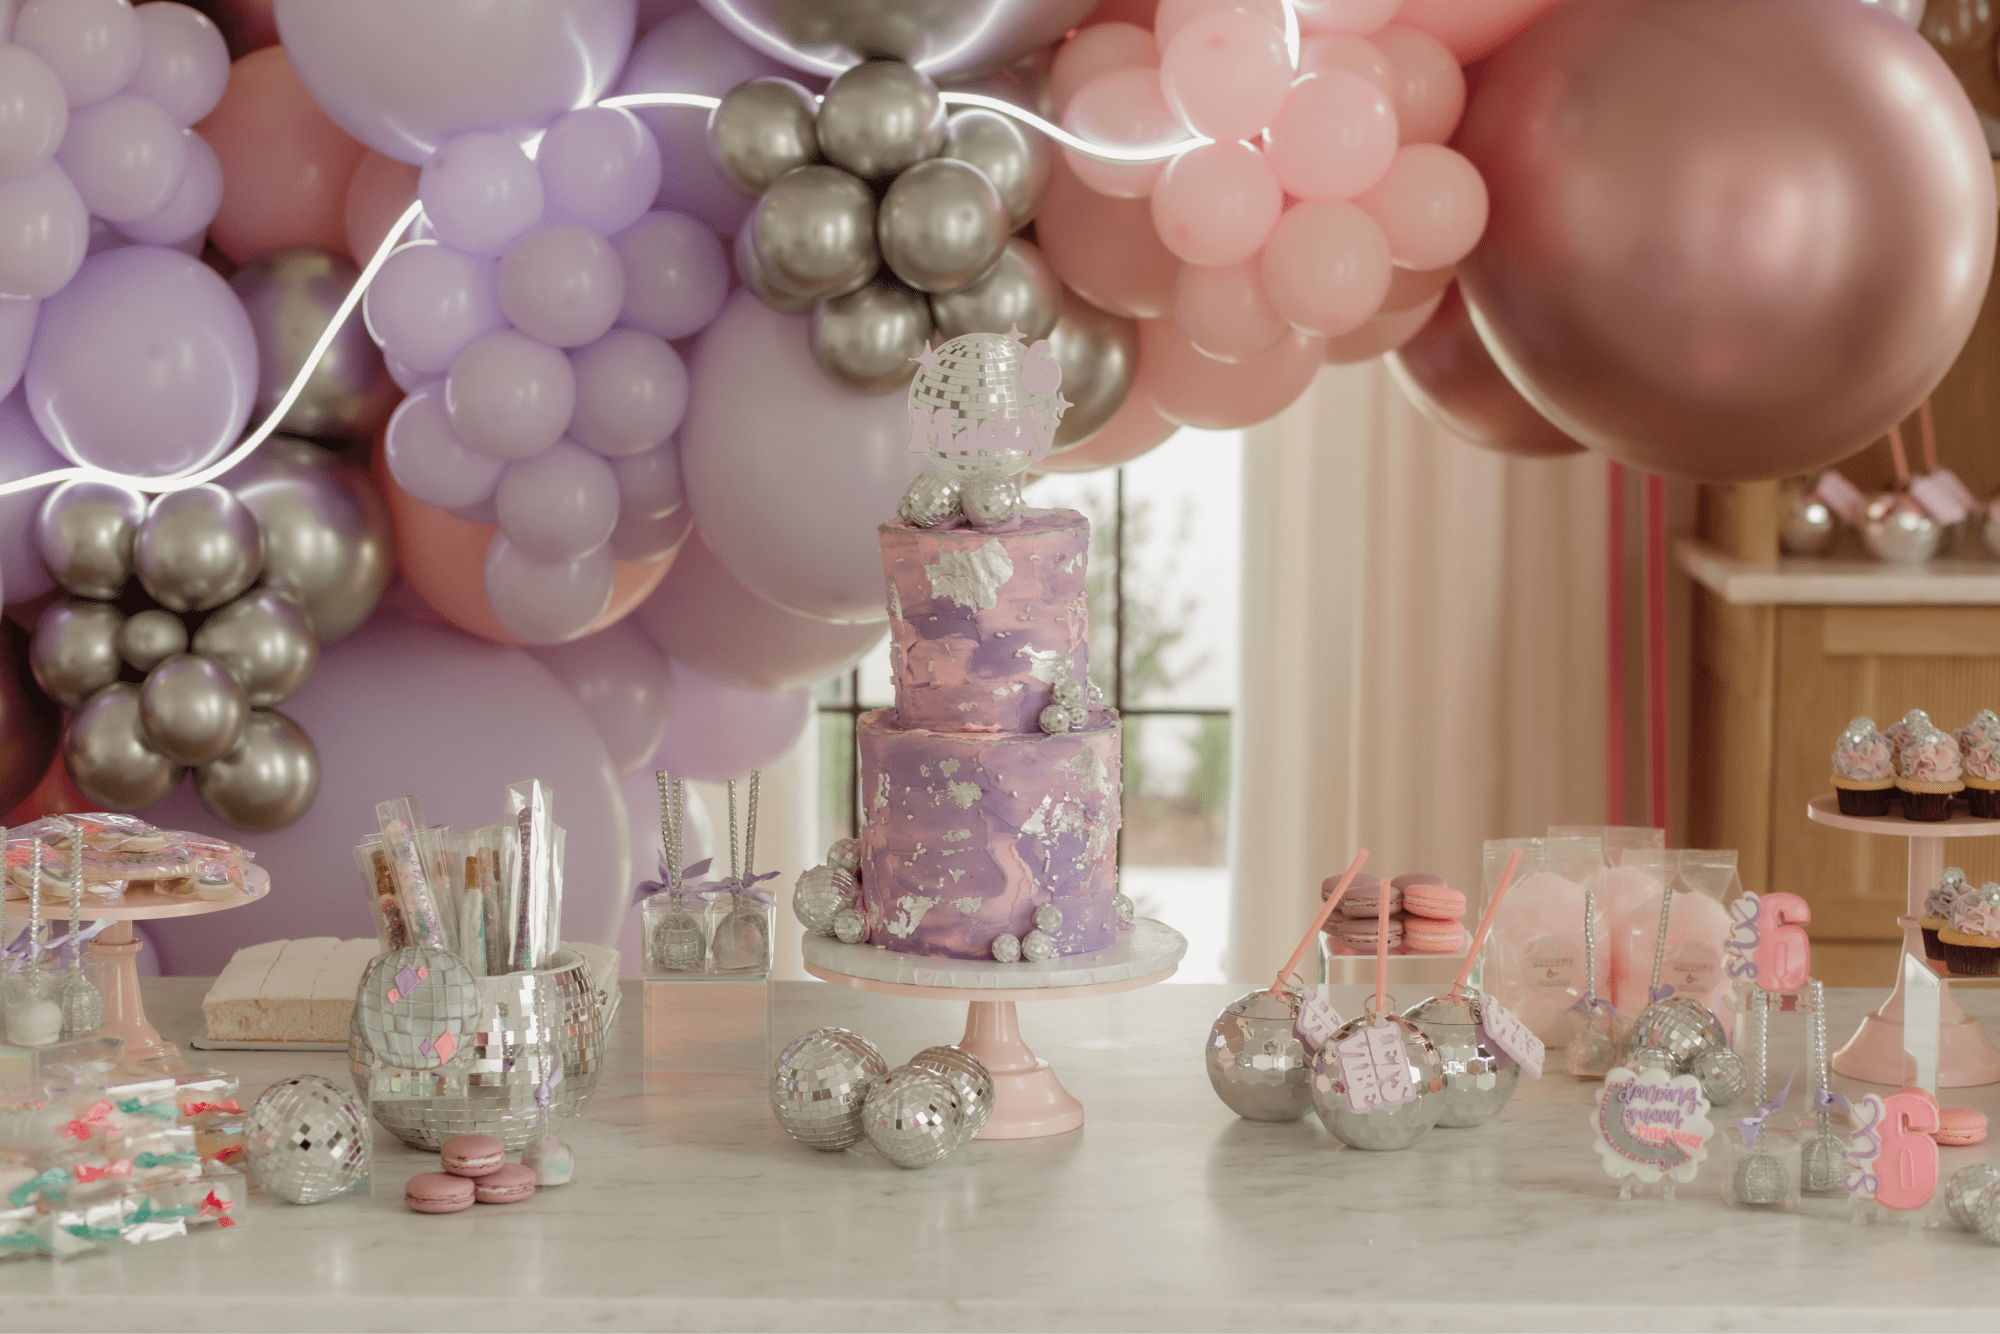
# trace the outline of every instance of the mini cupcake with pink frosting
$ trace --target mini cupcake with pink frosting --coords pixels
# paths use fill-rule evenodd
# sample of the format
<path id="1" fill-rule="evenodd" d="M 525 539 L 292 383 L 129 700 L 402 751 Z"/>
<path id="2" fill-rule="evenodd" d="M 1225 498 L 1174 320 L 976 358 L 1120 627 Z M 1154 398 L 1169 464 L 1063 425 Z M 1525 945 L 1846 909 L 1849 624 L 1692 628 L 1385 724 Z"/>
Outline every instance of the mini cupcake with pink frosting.
<path id="1" fill-rule="evenodd" d="M 1950 926 L 1939 933 L 1940 945 L 1947 965 L 1953 973 L 1974 976 L 1992 976 L 2000 972 L 2000 883 L 1989 881 L 1975 889 L 1968 889 L 1952 904 Z"/>
<path id="2" fill-rule="evenodd" d="M 1832 757 L 1833 779 L 1840 812 L 1850 816 L 1885 816 L 1889 814 L 1896 795 L 1892 748 L 1887 738 L 1876 730 L 1871 717 L 1859 716 L 1851 721 L 1838 740 Z"/>
<path id="3" fill-rule="evenodd" d="M 1954 737 L 1960 751 L 1963 781 L 1970 814 L 1981 819 L 2000 819 L 2000 719 L 1991 710 L 1980 710 L 1969 723 L 1957 730 Z"/>
<path id="4" fill-rule="evenodd" d="M 1897 773 L 1901 772 L 1900 763 L 1902 750 L 1913 732 L 1930 729 L 1933 725 L 1927 713 L 1920 709 L 1911 709 L 1899 720 L 1883 731 L 1883 735 L 1890 747 L 1891 759 Z"/>
<path id="5" fill-rule="evenodd" d="M 1913 821 L 1940 822 L 1948 819 L 1953 796 L 1964 789 L 1961 758 L 1957 744 L 1951 736 L 1934 727 L 1911 728 L 1899 753 L 1900 774 L 1894 782 L 1902 797 L 1905 817 Z"/>

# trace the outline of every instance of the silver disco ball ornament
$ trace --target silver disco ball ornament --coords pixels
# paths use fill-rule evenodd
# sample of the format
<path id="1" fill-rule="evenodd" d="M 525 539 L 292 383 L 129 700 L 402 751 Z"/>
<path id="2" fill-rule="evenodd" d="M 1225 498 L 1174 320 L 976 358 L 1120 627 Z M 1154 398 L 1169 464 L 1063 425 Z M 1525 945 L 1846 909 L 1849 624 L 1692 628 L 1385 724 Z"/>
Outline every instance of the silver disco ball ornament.
<path id="1" fill-rule="evenodd" d="M 1996 1186 L 2000 1186 L 2000 1168 L 1990 1164 L 1980 1163 L 1963 1168 L 1953 1175 L 1943 1192 L 1947 1211 L 1952 1221 L 1962 1228 L 1973 1230 L 1976 1225 L 1974 1206 Z"/>
<path id="2" fill-rule="evenodd" d="M 808 931 L 821 936 L 834 936 L 834 915 L 854 901 L 858 894 L 858 887 L 851 872 L 829 865 L 811 867 L 801 874 L 795 886 L 793 904 L 795 916 Z"/>
<path id="3" fill-rule="evenodd" d="M 1889 492 L 1876 497 L 1869 505 L 1862 531 L 1865 546 L 1877 559 L 1894 564 L 1921 565 L 1936 556 L 1944 538 L 1944 528 L 1907 493 Z"/>
<path id="4" fill-rule="evenodd" d="M 1780 525 L 1779 544 L 1784 554 L 1795 556 L 1821 556 L 1830 551 L 1838 536 L 1838 521 L 1832 510 L 1805 485 L 1794 483 L 1785 489 L 1783 514 Z"/>
<path id="5" fill-rule="evenodd" d="M 1404 1012 L 1430 1039 L 1444 1067 L 1443 1109 L 1435 1122 L 1439 1127 L 1462 1128 L 1484 1124 L 1504 1108 L 1519 1084 L 1522 1068 L 1485 1040 L 1476 997 L 1442 995 L 1420 1003 Z"/>
<path id="6" fill-rule="evenodd" d="M 1664 1049 L 1672 1057 L 1672 1072 L 1686 1072 L 1697 1057 L 1705 1051 L 1727 1047 L 1727 1038 L 1717 1016 L 1698 1000 L 1685 997 L 1672 997 L 1650 1004 L 1640 1015 L 1629 1038 L 1632 1048 L 1651 1047 Z"/>
<path id="7" fill-rule="evenodd" d="M 833 842 L 829 848 L 826 861 L 828 865 L 857 876 L 860 872 L 862 849 L 860 841 L 854 838 L 842 838 Z"/>
<path id="8" fill-rule="evenodd" d="M 1787 1180 L 1782 1162 L 1773 1154 L 1762 1152 L 1751 1152 L 1737 1160 L 1732 1171 L 1732 1193 L 1736 1203 L 1765 1206 L 1781 1204 L 1787 1196 Z"/>
<path id="9" fill-rule="evenodd" d="M 386 1065 L 407 1070 L 424 1070 L 463 1063 L 479 1019 L 479 991 L 471 972 L 456 955 L 438 948 L 410 947 L 377 957 L 369 966 L 356 993 L 352 1025 L 366 1053 Z"/>
<path id="10" fill-rule="evenodd" d="M 1444 1108 L 1445 1068 L 1433 1042 L 1417 1025 L 1397 1014 L 1382 1016 L 1365 1015 L 1344 1025 L 1314 1059 L 1310 1086 L 1313 1108 L 1328 1129 L 1351 1148 L 1388 1152 L 1408 1147 L 1436 1124 Z M 1386 1021 L 1398 1029 L 1416 1096 L 1397 1105 L 1363 1113 L 1354 1111 L 1335 1047 L 1371 1023 Z"/>
<path id="11" fill-rule="evenodd" d="M 1816 1134 L 1806 1138 L 1801 1145 L 1800 1187 L 1804 1193 L 1815 1195 L 1845 1194 L 1847 1173 L 1846 1140 L 1831 1134 Z"/>
<path id="12" fill-rule="evenodd" d="M 1647 1046 L 1631 1048 L 1623 1064 L 1640 1073 L 1650 1069 L 1659 1069 L 1671 1074 L 1681 1073 L 1679 1067 L 1672 1053 L 1664 1048 Z"/>
<path id="13" fill-rule="evenodd" d="M 1012 521 L 1018 513 L 1022 500 L 1019 484 L 1013 477 L 1001 478 L 976 478 L 965 482 L 961 497 L 961 508 L 967 520 L 976 528 L 990 528 Z"/>
<path id="14" fill-rule="evenodd" d="M 934 1072 L 951 1084 L 959 1102 L 962 1116 L 961 1136 L 965 1141 L 977 1137 L 991 1116 L 995 1094 L 994 1078 L 982 1060 L 960 1046 L 950 1044 L 930 1047 L 918 1053 L 908 1064 L 912 1067 Z"/>
<path id="15" fill-rule="evenodd" d="M 862 1117 L 864 1099 L 870 1083 L 889 1069 L 885 1059 L 868 1040 L 846 1029 L 829 1027 L 813 1030 L 797 1038 L 780 1053 L 771 1076 L 769 1093 L 772 1109 L 782 1128 L 798 1141 L 814 1149 L 831 1152 L 846 1149 L 863 1138 Z"/>
<path id="16" fill-rule="evenodd" d="M 1968 1206 L 1972 1222 L 1971 1230 L 1989 1244 L 2000 1245 L 2000 1188 L 1989 1188 L 1973 1195 Z"/>
<path id="17" fill-rule="evenodd" d="M 834 936 L 843 943 L 856 944 L 864 942 L 870 934 L 866 915 L 857 907 L 849 906 L 839 909 L 834 915 L 832 923 Z"/>
<path id="18" fill-rule="evenodd" d="M 1734 1103 L 1748 1092 L 1749 1078 L 1746 1066 L 1741 1056 L 1729 1048 L 1723 1047 L 1704 1051 L 1691 1063 L 1688 1072 L 1694 1075 L 1701 1084 L 1704 1095 L 1713 1107 L 1724 1107 Z"/>
<path id="19" fill-rule="evenodd" d="M 911 481 L 898 506 L 898 517 L 917 527 L 929 529 L 942 525 L 961 512 L 962 484 L 958 478 L 949 473 L 933 469 L 920 474 Z"/>
<path id="20" fill-rule="evenodd" d="M 933 1070 L 904 1066 L 880 1076 L 868 1088 L 863 1111 L 863 1128 L 870 1143 L 895 1166 L 908 1169 L 926 1168 L 951 1154 L 963 1140 L 964 1116 L 952 1083 Z"/>
<path id="21" fill-rule="evenodd" d="M 1058 391 L 1062 371 L 1041 341 L 1028 347 L 1005 335 L 977 332 L 957 336 L 923 353 L 908 394 L 913 446 L 922 439 L 935 466 L 964 480 L 1010 478 L 1048 449 L 1062 409 Z"/>
<path id="22" fill-rule="evenodd" d="M 365 1113 L 351 1093 L 319 1075 L 295 1076 L 272 1085 L 253 1106 L 245 1122 L 244 1149 L 249 1173 L 265 1191 L 294 1204 L 312 1204 L 336 1197 L 366 1179 L 370 1173 L 372 1138 Z"/>
<path id="23" fill-rule="evenodd" d="M 1222 1101 L 1241 1117 L 1258 1121 L 1283 1122 L 1300 1120 L 1311 1108 L 1310 1059 L 1294 1031 L 1299 1009 L 1298 999 L 1290 994 L 1276 995 L 1260 990 L 1248 994 L 1227 1005 L 1213 1024 L 1205 1047 L 1205 1064 L 1211 1086 Z"/>

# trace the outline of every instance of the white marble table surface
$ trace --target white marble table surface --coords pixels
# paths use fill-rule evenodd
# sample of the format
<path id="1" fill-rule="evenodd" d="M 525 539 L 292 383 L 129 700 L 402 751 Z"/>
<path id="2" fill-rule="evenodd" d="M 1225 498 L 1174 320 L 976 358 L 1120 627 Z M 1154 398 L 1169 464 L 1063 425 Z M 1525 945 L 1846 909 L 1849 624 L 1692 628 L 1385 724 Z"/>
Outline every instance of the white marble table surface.
<path id="1" fill-rule="evenodd" d="M 0 1266 L 0 1329 L 927 1329 L 2000 1329 L 2000 1252 L 1957 1230 L 1855 1225 L 1830 1202 L 1788 1215 L 1726 1209 L 1711 1168 L 1674 1201 L 1621 1201 L 1589 1147 L 1586 1117 L 1594 1086 L 1555 1076 L 1524 1086 L 1500 1118 L 1482 1128 L 1434 1132 L 1404 1153 L 1345 1150 L 1313 1121 L 1275 1126 L 1239 1121 L 1211 1094 L 1200 1061 L 1201 1042 L 1216 1012 L 1239 987 L 1166 985 L 1128 994 L 1021 1007 L 1023 1032 L 1088 1108 L 1082 1131 L 1036 1141 L 978 1142 L 928 1171 L 899 1171 L 867 1148 L 822 1156 L 784 1138 L 759 1092 L 648 1095 L 638 1070 L 643 1006 L 630 982 L 611 1072 L 574 1137 L 578 1180 L 522 1204 L 429 1218 L 403 1209 L 401 1182 L 434 1161 L 379 1132 L 374 1192 L 308 1208 L 254 1196 L 242 1227 L 52 1264 Z M 964 1007 L 790 982 L 778 998 L 780 1039 L 819 1023 L 841 1023 L 871 1036 L 894 1062 L 958 1034 Z M 246 1102 L 271 1080 L 308 1069 L 345 1080 L 342 1056 L 210 1053 L 203 1059 L 241 1073 Z M 148 980 L 148 1005 L 164 1035 L 183 1039 L 196 1025 L 203 979 Z M 1845 1034 L 1875 992 L 1835 991 L 1836 1034 Z M 2000 1021 L 2000 992 L 1965 990 L 1962 1003 L 1992 1026 Z M 1947 1096 L 2000 1118 L 2000 1086 Z M 1984 1146 L 1943 1151 L 1945 1175 L 2000 1151 Z"/>

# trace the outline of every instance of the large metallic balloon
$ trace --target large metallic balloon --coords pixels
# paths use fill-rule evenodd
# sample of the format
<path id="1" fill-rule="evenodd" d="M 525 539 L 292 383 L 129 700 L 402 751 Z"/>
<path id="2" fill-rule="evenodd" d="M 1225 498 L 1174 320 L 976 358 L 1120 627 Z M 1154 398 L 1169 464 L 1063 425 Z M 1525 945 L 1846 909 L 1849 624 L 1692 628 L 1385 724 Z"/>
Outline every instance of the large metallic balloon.
<path id="1" fill-rule="evenodd" d="M 1570 437 L 1637 467 L 1720 484 L 1806 473 L 1875 441 L 1937 385 L 1970 333 L 1986 291 L 1994 254 L 1995 192 L 1987 146 L 1974 111 L 1943 59 L 1883 7 L 1808 0 L 1608 0 L 1556 7 L 1490 58 L 1454 143 L 1478 167 L 1491 196 L 1490 224 L 1458 273 L 1488 349 L 1520 391 Z"/>
<path id="2" fill-rule="evenodd" d="M 736 273 L 746 288 L 765 305 L 783 314 L 803 314 L 813 309 L 816 303 L 815 298 L 797 295 L 779 287 L 765 270 L 757 254 L 754 238 L 756 215 L 754 209 L 738 229 L 732 246 L 732 256 Z"/>
<path id="3" fill-rule="evenodd" d="M 319 754 L 305 731 L 283 713 L 259 708 L 251 713 L 238 745 L 227 754 L 195 771 L 195 791 L 212 812 L 238 829 L 250 832 L 269 832 L 288 826 L 308 809 L 319 788 L 321 777 Z"/>
<path id="4" fill-rule="evenodd" d="M 114 605 L 91 601 L 67 601 L 50 604 L 39 618 L 30 647 L 30 663 L 34 678 L 45 694 L 69 708 L 79 708 L 92 694 L 116 681 L 120 674 L 119 631 L 124 618 Z"/>
<path id="5" fill-rule="evenodd" d="M 265 708 L 284 700 L 303 686 L 317 664 L 319 647 L 310 620 L 297 602 L 283 591 L 263 586 L 208 616 L 193 637 L 193 651 L 216 661 L 241 685 L 253 707 Z"/>
<path id="6" fill-rule="evenodd" d="M 1494 362 L 1473 322 L 1457 284 L 1448 288 L 1431 319 L 1408 341 L 1386 355 L 1389 369 L 1415 406 L 1434 423 L 1466 441 L 1498 453 L 1531 458 L 1553 457 L 1582 452 L 1583 446 L 1568 437 L 1529 403 Z"/>
<path id="7" fill-rule="evenodd" d="M 202 655 L 182 653 L 169 658 L 151 670 L 140 690 L 140 717 L 149 741 L 172 761 L 191 766 L 206 764 L 229 752 L 240 739 L 251 708 L 241 686 L 220 666 Z"/>
<path id="8" fill-rule="evenodd" d="M 226 488 L 213 483 L 159 495 L 151 504 L 134 543 L 134 567 L 145 590 L 164 607 L 174 611 L 198 611 L 218 607 L 254 584 L 263 566 L 263 537 L 258 518 Z"/>
<path id="9" fill-rule="evenodd" d="M 133 540 L 146 512 L 146 501 L 139 493 L 106 483 L 74 480 L 57 487 L 44 502 L 37 520 L 37 540 L 45 566 L 60 585 L 80 597 L 108 599 L 118 596 L 131 572 Z"/>
<path id="10" fill-rule="evenodd" d="M 952 159 L 934 159 L 916 164 L 895 178 L 884 197 L 877 226 L 882 257 L 901 280 L 918 290 L 935 293 L 955 291 L 982 276 L 999 258 L 1007 244 L 1009 233 L 1005 206 L 998 191 L 975 166 Z"/>
<path id="11" fill-rule="evenodd" d="M 765 191 L 749 221 L 761 271 L 776 288 L 803 296 L 824 298 L 855 290 L 871 279 L 877 268 L 874 197 L 863 182 L 843 170 L 820 163 L 793 169 Z"/>
<path id="12" fill-rule="evenodd" d="M 229 282 L 249 317 L 257 345 L 259 386 L 252 419 L 261 420 L 276 406 L 360 273 L 348 257 L 313 246 L 295 246 L 274 251 L 240 267 Z M 353 439 L 369 437 L 385 420 L 400 396 L 362 320 L 350 318 L 341 328 L 280 424 L 280 430 L 308 437 Z"/>
<path id="13" fill-rule="evenodd" d="M 829 160 L 868 182 L 886 179 L 935 154 L 943 144 L 946 122 L 942 100 L 934 83 L 916 68 L 897 60 L 870 60 L 844 72 L 828 86 L 819 110 L 817 131 L 820 148 Z"/>
<path id="14" fill-rule="evenodd" d="M 953 73 L 969 75 L 1000 68 L 1060 39 L 1095 7 L 1097 0 L 702 0 L 703 7 L 744 42 L 794 67 L 824 75 L 837 74 L 859 60 L 883 57 L 905 60 L 938 77 Z"/>
<path id="15" fill-rule="evenodd" d="M 386 506 L 366 474 L 344 465 L 334 454 L 304 441 L 280 437 L 268 441 L 250 460 L 221 479 L 260 520 L 264 539 L 264 584 L 289 590 L 307 611 L 321 644 L 337 641 L 359 627 L 371 615 L 395 573 L 394 536 Z"/>
<path id="16" fill-rule="evenodd" d="M 982 276 L 962 288 L 931 297 L 931 307 L 940 337 L 948 338 L 971 332 L 1007 333 L 1016 328 L 1031 342 L 1051 334 L 1063 305 L 1063 287 L 1041 252 L 1027 240 L 1011 239 L 997 261 Z"/>
<path id="17" fill-rule="evenodd" d="M 185 651 L 189 642 L 186 626 L 178 616 L 156 607 L 136 613 L 125 621 L 118 631 L 117 648 L 126 664 L 141 672 L 149 671 L 168 657 Z"/>
<path id="18" fill-rule="evenodd" d="M 61 750 L 70 778 L 85 795 L 109 810 L 137 810 L 165 797 L 178 783 L 184 770 L 152 746 L 145 735 L 140 716 L 139 687 L 120 681 L 100 691 L 72 718 Z"/>
<path id="19" fill-rule="evenodd" d="M 940 156 L 963 161 L 979 169 L 997 189 L 1007 207 L 1010 230 L 1018 230 L 1033 219 L 1049 189 L 1053 168 L 1053 153 L 1046 137 L 995 111 L 974 106 L 950 116 Z"/>
<path id="20" fill-rule="evenodd" d="M 739 84 L 722 98 L 719 105 L 710 112 L 706 137 L 711 158 L 737 188 L 756 197 L 788 171 L 815 161 L 819 155 L 815 126 L 817 107 L 813 94 L 794 81 L 769 76 Z"/>
<path id="21" fill-rule="evenodd" d="M 1067 288 L 1063 293 L 1059 318 L 1048 336 L 1051 354 L 1062 369 L 1061 393 L 1072 402 L 1059 424 L 1053 442 L 1057 452 L 1080 444 L 1109 422 L 1126 400 L 1138 367 L 1138 331 L 1136 322 L 1102 310 Z"/>
<path id="22" fill-rule="evenodd" d="M 36 687 L 29 661 L 30 636 L 14 622 L 0 619 L 0 808 L 11 810 L 29 797 L 48 772 L 59 743 L 62 722 L 60 706 Z"/>
<path id="23" fill-rule="evenodd" d="M 890 280 L 874 282 L 858 291 L 823 302 L 814 312 L 811 327 L 811 346 L 815 361 L 830 378 L 861 394 L 889 393 L 908 384 L 916 367 L 914 359 L 923 353 L 933 330 L 931 311 L 924 296 Z"/>

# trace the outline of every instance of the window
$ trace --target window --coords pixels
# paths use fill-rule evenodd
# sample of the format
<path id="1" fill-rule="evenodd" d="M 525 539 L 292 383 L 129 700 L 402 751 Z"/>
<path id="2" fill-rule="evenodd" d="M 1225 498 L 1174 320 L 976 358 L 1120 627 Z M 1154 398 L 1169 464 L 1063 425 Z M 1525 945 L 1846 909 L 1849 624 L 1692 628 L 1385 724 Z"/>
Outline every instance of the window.
<path id="1" fill-rule="evenodd" d="M 1090 578 L 1091 675 L 1125 720 L 1123 825 L 1120 842 L 1122 887 L 1143 914 L 1165 921 L 1187 936 L 1191 946 L 1176 980 L 1223 982 L 1229 907 L 1230 728 L 1238 681 L 1238 615 L 1241 536 L 1241 433 L 1182 430 L 1154 451 L 1111 473 L 1046 476 L 1028 488 L 1030 505 L 1078 509 L 1092 521 Z M 853 721 L 860 713 L 893 704 L 886 641 L 855 669 L 820 686 L 821 825 L 827 841 L 857 831 L 860 817 Z"/>

